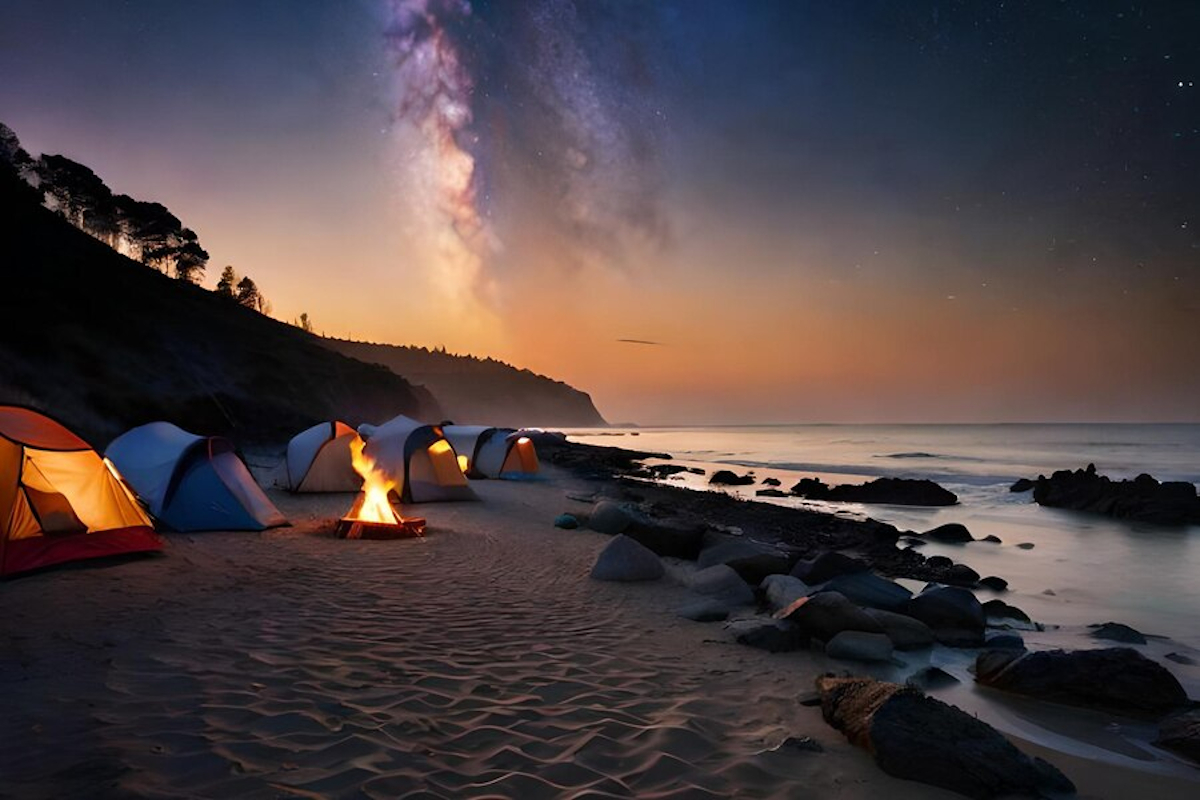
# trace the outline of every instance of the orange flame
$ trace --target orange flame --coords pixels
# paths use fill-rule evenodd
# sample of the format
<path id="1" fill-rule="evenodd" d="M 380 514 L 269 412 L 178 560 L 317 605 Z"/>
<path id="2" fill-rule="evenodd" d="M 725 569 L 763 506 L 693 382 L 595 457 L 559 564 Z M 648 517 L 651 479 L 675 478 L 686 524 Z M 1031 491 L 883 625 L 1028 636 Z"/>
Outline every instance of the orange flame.
<path id="1" fill-rule="evenodd" d="M 346 519 L 378 523 L 397 524 L 403 521 L 392 505 L 388 497 L 390 492 L 395 488 L 395 482 L 387 477 L 386 473 L 378 469 L 374 460 L 364 454 L 365 442 L 361 437 L 355 437 L 350 444 L 352 465 L 364 481 L 361 491 Z"/>

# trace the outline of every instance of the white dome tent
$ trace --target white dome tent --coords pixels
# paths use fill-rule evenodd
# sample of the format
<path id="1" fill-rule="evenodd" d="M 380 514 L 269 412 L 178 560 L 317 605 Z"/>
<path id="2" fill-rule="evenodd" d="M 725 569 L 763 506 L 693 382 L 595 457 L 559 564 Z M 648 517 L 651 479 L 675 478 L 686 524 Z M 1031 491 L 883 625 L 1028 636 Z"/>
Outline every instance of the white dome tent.
<path id="1" fill-rule="evenodd" d="M 339 421 L 321 422 L 295 436 L 289 442 L 285 461 L 286 469 L 286 487 L 291 491 L 301 493 L 334 492 L 356 492 L 361 489 L 363 480 L 353 467 L 351 446 L 359 437 L 358 433 L 348 425 Z"/>
<path id="2" fill-rule="evenodd" d="M 167 422 L 155 422 L 132 429 L 113 441 L 105 452 L 155 518 L 168 528 L 180 532 L 214 530 L 260 530 L 288 523 L 259 487 L 229 441 L 223 438 L 198 436 Z"/>
<path id="3" fill-rule="evenodd" d="M 537 473 L 539 469 L 538 457 L 532 440 L 522 432 L 513 429 L 479 426 L 447 425 L 443 426 L 444 435 L 460 456 L 460 462 L 464 456 L 467 461 L 464 470 L 469 478 L 516 479 L 525 478 Z"/>
<path id="4" fill-rule="evenodd" d="M 401 415 L 379 426 L 363 425 L 357 430 L 366 442 L 363 455 L 374 462 L 376 468 L 384 472 L 394 483 L 401 502 L 410 503 L 477 499 L 477 495 L 469 486 L 454 449 L 444 436 L 440 427 L 425 424 Z"/>

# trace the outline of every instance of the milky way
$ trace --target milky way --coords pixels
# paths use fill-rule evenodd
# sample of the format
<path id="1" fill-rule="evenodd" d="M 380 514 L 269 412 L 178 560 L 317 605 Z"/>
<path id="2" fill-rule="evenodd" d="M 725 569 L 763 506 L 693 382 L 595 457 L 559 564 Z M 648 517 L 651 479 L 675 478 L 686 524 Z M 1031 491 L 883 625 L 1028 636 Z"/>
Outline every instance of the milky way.
<path id="1" fill-rule="evenodd" d="M 451 280 L 473 281 L 476 292 L 491 302 L 500 298 L 495 277 L 501 273 L 516 280 L 535 260 L 552 261 L 558 269 L 594 265 L 621 268 L 629 245 L 664 242 L 669 230 L 659 194 L 665 115 L 652 103 L 655 72 L 638 35 L 653 15 L 582 7 L 565 0 L 542 0 L 505 8 L 504 13 L 462 0 L 392 0 L 386 35 L 397 81 L 396 122 L 399 129 L 420 134 L 420 145 L 410 157 L 425 171 L 415 188 L 429 193 L 408 200 L 438 208 L 442 230 L 440 272 Z M 599 65 L 588 41 L 619 30 L 625 35 L 623 52 Z M 521 242 L 538 241 L 536 258 Z"/>

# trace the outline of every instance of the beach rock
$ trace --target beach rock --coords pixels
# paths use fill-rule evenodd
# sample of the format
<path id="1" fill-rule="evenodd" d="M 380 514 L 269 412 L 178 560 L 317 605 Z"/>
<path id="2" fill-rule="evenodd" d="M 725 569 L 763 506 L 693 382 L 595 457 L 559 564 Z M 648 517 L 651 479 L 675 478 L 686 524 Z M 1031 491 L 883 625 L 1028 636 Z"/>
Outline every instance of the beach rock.
<path id="1" fill-rule="evenodd" d="M 950 647 L 977 647 L 983 645 L 985 620 L 983 608 L 972 592 L 959 587 L 931 585 L 910 600 L 903 612 L 923 622 L 931 628 L 939 642 Z"/>
<path id="2" fill-rule="evenodd" d="M 779 479 L 772 477 L 766 477 L 760 482 L 764 485 L 769 486 L 773 486 L 777 487 L 781 485 L 781 481 Z"/>
<path id="3" fill-rule="evenodd" d="M 1127 644 L 1134 644 L 1143 645 L 1147 643 L 1145 636 L 1130 626 L 1110 621 L 1102 624 L 1095 624 L 1087 626 L 1091 629 L 1091 637 L 1109 640 Z"/>
<path id="4" fill-rule="evenodd" d="M 1039 476 L 1033 488 L 1033 500 L 1041 505 L 1096 513 L 1116 518 L 1172 525 L 1200 524 L 1200 500 L 1195 485 L 1189 482 L 1160 482 L 1148 474 L 1142 474 L 1133 480 L 1114 481 L 1097 473 L 1094 464 L 1089 464 L 1086 469 L 1055 471 L 1050 478 Z"/>
<path id="5" fill-rule="evenodd" d="M 1008 583 L 1005 579 L 995 576 L 990 576 L 979 579 L 978 584 L 994 591 L 1006 591 L 1008 587 Z"/>
<path id="6" fill-rule="evenodd" d="M 872 633 L 884 633 L 881 624 L 839 592 L 823 592 L 800 599 L 777 613 L 777 617 L 794 623 L 807 633 L 827 642 L 842 631 L 851 630 Z"/>
<path id="7" fill-rule="evenodd" d="M 1200 764 L 1200 710 L 1192 710 L 1187 712 L 1172 715 L 1163 720 L 1159 726 L 1158 737 L 1153 744 L 1177 753 Z"/>
<path id="8" fill-rule="evenodd" d="M 886 662 L 891 660 L 893 653 L 893 644 L 887 636 L 881 633 L 870 633 L 848 630 L 837 634 L 826 644 L 825 651 L 826 655 L 832 658 L 866 662 Z"/>
<path id="9" fill-rule="evenodd" d="M 741 538 L 718 535 L 705 538 L 704 544 L 696 560 L 699 568 L 705 568 L 719 564 L 727 564 L 732 561 L 750 558 L 766 553 L 775 554 L 775 551 L 767 546 Z"/>
<path id="10" fill-rule="evenodd" d="M 934 632 L 924 623 L 917 619 L 902 614 L 876 609 L 865 609 L 867 614 L 878 622 L 897 650 L 910 650 L 919 649 L 931 646 L 935 640 Z"/>
<path id="11" fill-rule="evenodd" d="M 930 540 L 945 543 L 968 543 L 975 540 L 966 527 L 959 523 L 947 523 L 925 532 L 922 536 Z"/>
<path id="12" fill-rule="evenodd" d="M 1013 650 L 1025 650 L 1025 644 L 1023 638 L 1015 632 L 1001 631 L 989 632 L 986 636 L 984 647 L 990 649 Z"/>
<path id="13" fill-rule="evenodd" d="M 867 571 L 871 568 L 866 562 L 837 551 L 825 551 L 812 560 L 798 561 L 790 571 L 792 575 L 810 585 L 823 583 L 839 575 Z"/>
<path id="14" fill-rule="evenodd" d="M 730 606 L 718 599 L 709 598 L 686 604 L 677 609 L 677 616 L 699 622 L 713 622 L 726 620 L 730 612 Z"/>
<path id="15" fill-rule="evenodd" d="M 989 534 L 978 541 L 980 541 L 988 543 L 999 544 L 1003 542 L 999 537 L 995 535 Z"/>
<path id="16" fill-rule="evenodd" d="M 569 530 L 575 529 L 579 527 L 579 521 L 574 515 L 565 513 L 557 516 L 554 521 L 555 528 L 556 527 Z"/>
<path id="17" fill-rule="evenodd" d="M 624 505 L 612 500 L 602 500 L 595 505 L 588 516 L 588 527 L 592 530 L 611 535 L 622 534 L 633 520 L 633 515 Z"/>
<path id="18" fill-rule="evenodd" d="M 692 524 L 676 520 L 663 520 L 644 518 L 639 515 L 631 515 L 630 522 L 623 533 L 642 544 L 660 556 L 692 560 L 698 559 L 705 531 L 704 525 Z"/>
<path id="19" fill-rule="evenodd" d="M 658 580 L 665 572 L 662 562 L 657 555 L 640 543 L 622 534 L 617 534 L 605 547 L 599 555 L 591 572 L 591 577 L 596 580 L 625 582 Z"/>
<path id="20" fill-rule="evenodd" d="M 982 604 L 982 608 L 987 619 L 1009 619 L 1016 620 L 1027 623 L 1031 621 L 1027 614 L 1020 609 L 997 599 L 993 599 L 987 601 Z"/>
<path id="21" fill-rule="evenodd" d="M 759 585 L 768 575 L 789 573 L 795 562 L 796 558 L 776 552 L 763 552 L 752 555 L 747 555 L 727 560 L 726 564 L 736 571 L 747 584 L 754 585 Z"/>
<path id="22" fill-rule="evenodd" d="M 1198 662 L 1188 656 L 1176 652 L 1167 653 L 1164 657 L 1172 662 L 1184 665 L 1194 665 Z"/>
<path id="23" fill-rule="evenodd" d="M 1030 491 L 1035 487 L 1034 481 L 1027 478 L 1020 478 L 1010 486 L 1010 492 L 1016 493 Z"/>
<path id="24" fill-rule="evenodd" d="M 1115 712 L 1139 716 L 1157 716 L 1182 706 L 1188 699 L 1178 680 L 1165 668 L 1130 648 L 1107 648 L 1098 650 L 1018 652 L 991 650 L 981 653 L 976 660 L 976 682 L 995 688 L 1065 704 L 1101 708 Z"/>
<path id="25" fill-rule="evenodd" d="M 1039 759 L 1028 757 L 989 725 L 955 707 L 923 694 L 919 689 L 864 678 L 821 677 L 816 682 L 822 698 L 822 715 L 831 726 L 842 731 L 849 741 L 872 754 L 881 770 L 892 776 L 936 786 L 974 798 L 996 798 L 1015 795 L 1041 797 L 1048 792 L 1073 792 L 1074 788 L 1070 781 L 1051 765 Z"/>
<path id="26" fill-rule="evenodd" d="M 913 673 L 906 681 L 906 685 L 923 690 L 942 688 L 960 683 L 959 679 L 939 667 L 933 666 L 927 666 Z"/>
<path id="27" fill-rule="evenodd" d="M 810 640 L 809 635 L 794 624 L 781 620 L 776 620 L 743 632 L 736 637 L 736 641 L 741 644 L 774 653 L 779 652 L 790 652 L 807 648 Z"/>
<path id="28" fill-rule="evenodd" d="M 957 496 L 932 481 L 922 479 L 880 478 L 858 485 L 843 484 L 831 487 L 818 479 L 806 478 L 794 485 L 791 490 L 792 494 L 810 499 L 825 501 L 930 506 L 948 506 L 958 503 Z"/>
<path id="29" fill-rule="evenodd" d="M 941 579 L 944 583 L 957 586 L 972 587 L 978 584 L 980 576 L 975 570 L 964 564 L 958 564 L 954 564 L 942 574 Z"/>
<path id="30" fill-rule="evenodd" d="M 775 497 L 787 497 L 788 493 L 776 488 L 759 489 L 755 492 L 756 496 Z"/>
<path id="31" fill-rule="evenodd" d="M 945 569 L 953 566 L 954 562 L 946 556 L 935 555 L 927 558 L 926 563 L 928 566 L 939 569 Z"/>
<path id="32" fill-rule="evenodd" d="M 756 597 L 752 590 L 732 568 L 724 564 L 718 564 L 698 571 L 691 578 L 689 585 L 692 591 L 721 601 L 730 605 L 741 605 L 753 603 Z"/>
<path id="33" fill-rule="evenodd" d="M 788 606 L 809 593 L 809 587 L 801 580 L 790 575 L 774 574 L 764 578 L 760 585 L 764 593 L 768 606 L 773 612 Z"/>
<path id="34" fill-rule="evenodd" d="M 838 592 L 858 605 L 882 610 L 897 610 L 906 604 L 912 595 L 911 591 L 892 581 L 878 576 L 871 572 L 857 572 L 836 576 L 827 582 L 822 589 Z"/>
<path id="35" fill-rule="evenodd" d="M 1025 550 L 1033 549 L 1035 547 L 1035 543 L 1023 542 L 1016 545 L 1017 548 Z"/>
<path id="36" fill-rule="evenodd" d="M 710 476 L 709 483 L 719 485 L 749 485 L 754 483 L 754 478 L 751 474 L 739 475 L 729 470 L 722 469 L 715 472 Z"/>

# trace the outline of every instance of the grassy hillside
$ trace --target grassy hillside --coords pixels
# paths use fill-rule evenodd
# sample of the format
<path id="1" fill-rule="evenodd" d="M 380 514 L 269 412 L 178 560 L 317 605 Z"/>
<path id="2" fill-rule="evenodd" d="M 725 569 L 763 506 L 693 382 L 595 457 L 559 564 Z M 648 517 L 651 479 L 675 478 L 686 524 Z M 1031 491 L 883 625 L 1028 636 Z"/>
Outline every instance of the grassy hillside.
<path id="1" fill-rule="evenodd" d="M 278 440 L 320 420 L 381 421 L 399 413 L 438 419 L 444 412 L 430 393 L 385 368 L 348 358 L 322 346 L 318 337 L 269 318 L 208 291 L 168 277 L 124 257 L 38 205 L 36 198 L 15 181 L 0 180 L 0 403 L 15 402 L 45 409 L 100 447 L 132 425 L 164 418 L 196 432 L 231 434 L 243 440 Z"/>
<path id="2" fill-rule="evenodd" d="M 606 424 L 588 395 L 566 384 L 495 360 L 455 355 L 419 348 L 325 339 L 327 346 L 362 361 L 382 364 L 412 381 L 427 386 L 439 400 L 448 418 L 460 423 L 518 426 L 585 426 Z"/>

